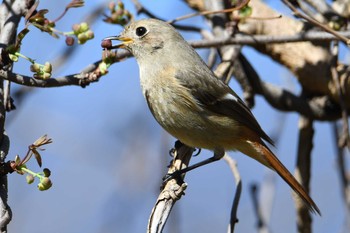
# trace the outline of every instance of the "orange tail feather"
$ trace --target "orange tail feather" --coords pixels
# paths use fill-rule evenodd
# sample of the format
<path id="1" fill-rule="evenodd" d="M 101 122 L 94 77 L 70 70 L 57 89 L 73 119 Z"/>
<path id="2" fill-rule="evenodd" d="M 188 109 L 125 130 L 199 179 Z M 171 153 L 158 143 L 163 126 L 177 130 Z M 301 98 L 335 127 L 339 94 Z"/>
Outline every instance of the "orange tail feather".
<path id="1" fill-rule="evenodd" d="M 267 146 L 262 142 L 247 142 L 250 144 L 249 148 L 245 147 L 239 149 L 244 153 L 257 160 L 268 167 L 276 171 L 281 177 L 298 195 L 304 202 L 310 211 L 316 212 L 321 216 L 321 212 L 315 203 L 309 195 L 302 186 L 287 169 L 279 160 Z"/>

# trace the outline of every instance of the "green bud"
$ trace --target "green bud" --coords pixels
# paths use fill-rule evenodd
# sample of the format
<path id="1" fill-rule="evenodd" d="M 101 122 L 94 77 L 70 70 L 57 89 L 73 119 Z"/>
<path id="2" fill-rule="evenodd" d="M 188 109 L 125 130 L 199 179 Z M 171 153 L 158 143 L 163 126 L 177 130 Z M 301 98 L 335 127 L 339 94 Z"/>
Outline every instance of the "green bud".
<path id="1" fill-rule="evenodd" d="M 80 30 L 79 31 L 81 32 L 85 32 L 89 30 L 89 26 L 86 22 L 82 22 L 80 25 Z"/>
<path id="2" fill-rule="evenodd" d="M 51 186 L 52 188 L 52 183 L 50 179 L 48 177 L 44 177 L 40 182 L 38 185 L 38 189 L 41 191 L 43 191 L 48 190 Z"/>
<path id="3" fill-rule="evenodd" d="M 101 74 L 102 75 L 104 75 L 109 72 L 108 71 L 107 64 L 105 62 L 101 62 L 99 65 L 99 70 Z"/>
<path id="4" fill-rule="evenodd" d="M 21 159 L 20 159 L 19 155 L 16 155 L 15 157 L 15 161 L 14 159 L 16 165 L 20 164 L 21 163 Z"/>
<path id="5" fill-rule="evenodd" d="M 43 73 L 42 78 L 43 79 L 45 80 L 51 78 L 51 73 L 45 73 L 47 72 Z"/>
<path id="6" fill-rule="evenodd" d="M 28 184 L 32 184 L 33 183 L 35 178 L 34 177 L 32 174 L 30 174 L 26 176 L 26 180 Z"/>
<path id="7" fill-rule="evenodd" d="M 80 24 L 74 24 L 72 27 L 72 31 L 73 29 L 74 34 L 78 35 L 80 32 L 80 26 L 81 28 Z"/>
<path id="8" fill-rule="evenodd" d="M 341 29 L 342 25 L 337 21 L 331 21 L 328 23 L 329 27 L 331 27 L 333 30 L 338 31 Z"/>
<path id="9" fill-rule="evenodd" d="M 43 71 L 47 73 L 51 73 L 52 71 L 52 67 L 51 63 L 47 62 L 45 62 L 45 64 L 43 68 Z"/>
<path id="10" fill-rule="evenodd" d="M 44 168 L 43 171 L 45 177 L 50 177 L 51 173 L 51 172 L 48 168 Z"/>
<path id="11" fill-rule="evenodd" d="M 30 66 L 30 70 L 33 72 L 40 72 L 41 69 L 39 68 L 41 68 L 39 64 L 37 63 L 35 63 Z"/>
<path id="12" fill-rule="evenodd" d="M 87 30 L 89 31 L 85 32 L 86 36 L 89 40 L 94 38 L 94 32 L 91 30 Z"/>
<path id="13" fill-rule="evenodd" d="M 14 62 L 17 62 L 18 60 L 18 56 L 17 56 L 13 54 L 9 54 L 9 58 Z"/>
<path id="14" fill-rule="evenodd" d="M 78 44 L 84 44 L 88 39 L 85 33 L 82 33 L 78 35 Z"/>
<path id="15" fill-rule="evenodd" d="M 46 190 L 44 186 L 40 183 L 39 182 L 38 186 L 37 186 L 40 191 L 45 191 Z"/>

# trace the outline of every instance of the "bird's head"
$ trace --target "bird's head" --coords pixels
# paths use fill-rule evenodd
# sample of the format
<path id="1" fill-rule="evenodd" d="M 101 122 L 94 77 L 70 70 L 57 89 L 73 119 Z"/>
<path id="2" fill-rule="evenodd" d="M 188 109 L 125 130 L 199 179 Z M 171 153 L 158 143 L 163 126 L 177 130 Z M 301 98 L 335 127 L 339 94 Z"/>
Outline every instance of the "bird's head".
<path id="1" fill-rule="evenodd" d="M 178 43 L 179 45 L 183 40 L 182 36 L 169 24 L 165 22 L 159 20 L 153 19 L 143 19 L 145 20 L 134 21 L 124 28 L 120 35 L 108 37 L 104 40 L 117 40 L 121 42 L 111 48 L 124 48 L 128 50 L 138 59 L 144 57 L 148 57 L 154 54 L 161 52 L 166 52 L 170 53 L 173 52 L 172 49 L 176 49 Z M 171 54 L 167 55 L 171 57 Z"/>

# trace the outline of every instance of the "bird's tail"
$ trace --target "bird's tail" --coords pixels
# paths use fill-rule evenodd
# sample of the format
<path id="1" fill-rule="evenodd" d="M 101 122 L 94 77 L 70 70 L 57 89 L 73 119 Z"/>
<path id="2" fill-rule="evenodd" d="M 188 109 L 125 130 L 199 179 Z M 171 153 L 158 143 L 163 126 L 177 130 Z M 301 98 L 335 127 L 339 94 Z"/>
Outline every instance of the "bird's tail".
<path id="1" fill-rule="evenodd" d="M 266 166 L 276 171 L 282 178 L 298 195 L 304 202 L 310 211 L 316 212 L 321 216 L 321 212 L 315 203 L 309 195 L 302 186 L 287 169 L 279 160 L 267 146 L 262 142 L 247 142 L 251 146 L 246 146 L 239 148 L 240 151 L 246 154 L 255 159 Z"/>

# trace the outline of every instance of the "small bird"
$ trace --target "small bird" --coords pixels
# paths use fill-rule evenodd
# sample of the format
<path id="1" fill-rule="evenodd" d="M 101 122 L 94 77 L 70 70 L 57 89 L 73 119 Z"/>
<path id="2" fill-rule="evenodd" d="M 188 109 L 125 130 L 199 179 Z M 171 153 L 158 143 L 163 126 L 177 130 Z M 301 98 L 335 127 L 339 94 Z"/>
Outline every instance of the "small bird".
<path id="1" fill-rule="evenodd" d="M 191 147 L 208 149 L 214 151 L 214 156 L 200 165 L 223 158 L 225 151 L 232 151 L 237 150 L 251 157 L 279 174 L 302 199 L 310 211 L 320 214 L 320 210 L 309 195 L 293 176 L 266 145 L 263 140 L 273 145 L 273 141 L 262 129 L 250 110 L 235 92 L 227 85 L 218 79 L 196 52 L 170 24 L 156 19 L 145 19 L 131 22 L 119 36 L 106 37 L 105 40 L 118 40 L 122 42 L 110 48 L 123 48 L 129 50 L 135 57 L 139 66 L 141 88 L 150 110 L 157 121 L 166 131 L 186 145 Z"/>

